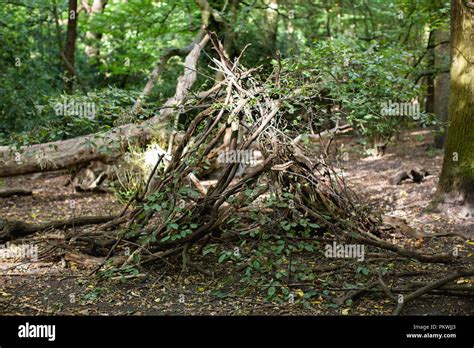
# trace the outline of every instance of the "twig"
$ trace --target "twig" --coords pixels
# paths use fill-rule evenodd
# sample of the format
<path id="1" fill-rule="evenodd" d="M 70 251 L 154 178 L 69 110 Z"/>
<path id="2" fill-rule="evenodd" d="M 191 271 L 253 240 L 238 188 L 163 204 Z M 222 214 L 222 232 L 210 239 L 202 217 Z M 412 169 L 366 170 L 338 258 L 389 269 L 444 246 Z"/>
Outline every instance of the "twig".
<path id="1" fill-rule="evenodd" d="M 379 270 L 378 277 L 378 281 L 383 290 L 388 297 L 393 300 L 396 300 L 396 298 L 392 293 L 386 284 L 383 279 L 383 275 L 381 270 Z"/>

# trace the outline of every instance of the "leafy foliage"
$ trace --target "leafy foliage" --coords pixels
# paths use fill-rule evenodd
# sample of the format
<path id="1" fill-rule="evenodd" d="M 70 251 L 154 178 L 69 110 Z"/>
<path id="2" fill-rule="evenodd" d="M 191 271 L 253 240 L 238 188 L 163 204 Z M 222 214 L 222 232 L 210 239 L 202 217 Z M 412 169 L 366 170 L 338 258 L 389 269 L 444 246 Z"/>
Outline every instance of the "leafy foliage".
<path id="1" fill-rule="evenodd" d="M 406 77 L 412 68 L 405 63 L 414 57 L 404 51 L 399 47 L 381 47 L 377 42 L 373 42 L 369 45 L 352 42 L 346 38 L 320 42 L 307 49 L 295 59 L 290 58 L 282 62 L 282 93 L 295 88 L 299 88 L 301 104 L 297 106 L 311 115 L 318 126 L 326 125 L 328 120 L 335 122 L 340 119 L 345 119 L 359 130 L 362 135 L 386 134 L 390 135 L 398 131 L 410 121 L 421 121 L 428 123 L 429 119 L 428 115 L 421 113 L 408 118 L 403 115 L 384 115 L 383 110 L 383 104 L 388 101 L 399 102 L 418 102 L 422 97 L 422 89 Z"/>

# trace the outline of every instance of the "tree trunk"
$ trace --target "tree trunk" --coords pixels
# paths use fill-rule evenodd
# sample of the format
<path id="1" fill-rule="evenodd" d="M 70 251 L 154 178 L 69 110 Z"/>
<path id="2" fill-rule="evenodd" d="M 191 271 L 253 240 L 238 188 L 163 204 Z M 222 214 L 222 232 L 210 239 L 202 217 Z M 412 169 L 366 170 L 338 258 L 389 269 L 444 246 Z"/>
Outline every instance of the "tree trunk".
<path id="1" fill-rule="evenodd" d="M 73 93 L 73 81 L 75 73 L 74 69 L 75 61 L 75 50 L 76 38 L 77 18 L 78 14 L 77 9 L 77 0 L 69 0 L 68 17 L 67 33 L 66 44 L 64 53 L 65 61 L 65 75 L 66 81 L 65 86 L 65 90 L 68 95 Z"/>
<path id="2" fill-rule="evenodd" d="M 439 125 L 435 135 L 434 146 L 440 149 L 444 147 L 445 137 L 445 133 L 448 117 L 449 91 L 450 78 L 449 74 L 450 60 L 450 35 L 449 30 L 439 26 L 436 22 L 441 19 L 440 11 L 445 8 L 445 0 L 431 0 L 429 8 L 433 15 L 434 21 L 430 32 L 429 47 L 429 69 L 434 72 L 428 76 L 428 88 L 426 108 L 426 112 L 435 114 Z"/>
<path id="3" fill-rule="evenodd" d="M 452 205 L 464 205 L 472 212 L 474 204 L 474 76 L 474 46 L 472 42 L 474 38 L 474 10 L 465 5 L 463 0 L 452 0 L 451 19 L 452 60 L 449 108 L 449 124 L 445 150 L 445 156 L 441 175 L 438 187 L 438 199 Z M 468 4 L 474 6 L 474 1 L 470 0 Z"/>

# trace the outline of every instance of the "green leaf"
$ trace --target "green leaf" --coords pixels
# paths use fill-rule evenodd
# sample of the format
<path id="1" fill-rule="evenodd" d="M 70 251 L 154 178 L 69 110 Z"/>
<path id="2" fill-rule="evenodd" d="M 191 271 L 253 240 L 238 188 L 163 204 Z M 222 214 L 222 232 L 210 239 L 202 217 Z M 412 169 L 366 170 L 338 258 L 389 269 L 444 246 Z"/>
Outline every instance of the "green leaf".
<path id="1" fill-rule="evenodd" d="M 357 269 L 357 273 L 363 274 L 365 275 L 369 275 L 370 271 L 369 269 L 365 267 L 359 266 Z"/>

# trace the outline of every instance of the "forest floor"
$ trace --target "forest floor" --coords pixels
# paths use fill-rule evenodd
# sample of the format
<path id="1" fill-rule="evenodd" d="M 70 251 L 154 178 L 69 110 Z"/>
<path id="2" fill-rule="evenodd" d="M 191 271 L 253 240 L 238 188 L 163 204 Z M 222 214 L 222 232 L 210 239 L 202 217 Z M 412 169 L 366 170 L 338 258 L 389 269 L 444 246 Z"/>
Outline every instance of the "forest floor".
<path id="1" fill-rule="evenodd" d="M 408 288 L 411 281 L 433 281 L 454 272 L 451 265 L 422 263 L 368 247 L 363 267 L 366 271 L 360 272 L 361 264 L 353 260 L 329 259 L 315 255 L 309 256 L 308 265 L 335 266 L 330 270 L 320 272 L 315 282 L 319 294 L 303 302 L 300 298 L 309 288 L 302 286 L 293 290 L 297 295 L 295 302 L 274 303 L 265 300 L 265 291 L 246 287 L 239 282 L 231 263 L 218 264 L 216 258 L 208 256 L 201 261 L 217 270 L 215 278 L 192 272 L 182 273 L 180 267 L 161 266 L 148 268 L 143 276 L 125 281 L 87 276 L 91 271 L 71 262 L 66 263 L 54 252 L 34 263 L 19 263 L 17 259 L 1 263 L 9 269 L 0 272 L 0 315 L 9 315 L 224 315 L 277 314 L 294 315 L 298 314 L 317 315 L 376 315 L 391 314 L 396 304 L 381 291 L 371 289 L 339 307 L 330 301 L 331 296 L 340 296 L 349 291 L 348 283 L 363 287 L 378 279 L 377 270 L 384 266 L 396 270 L 398 277 L 386 279 L 387 284 L 396 288 Z M 430 233 L 455 232 L 469 236 L 470 242 L 456 237 L 438 237 L 421 240 L 408 235 L 395 237 L 396 242 L 423 252 L 449 252 L 456 247 L 472 264 L 474 249 L 474 225 L 470 222 L 429 209 L 429 204 L 434 195 L 444 153 L 431 147 L 432 137 L 428 130 L 416 130 L 403 133 L 398 143 L 388 148 L 384 157 L 378 158 L 367 155 L 363 146 L 350 136 L 338 137 L 335 146 L 342 146 L 349 156 L 342 169 L 349 185 L 384 214 L 405 220 L 407 226 Z M 21 220 L 34 223 L 83 215 L 102 215 L 117 214 L 123 208 L 112 193 L 73 193 L 70 185 L 65 187 L 68 177 L 64 171 L 7 178 L 3 179 L 0 186 L 33 189 L 33 195 L 4 199 L 0 208 L 0 217 Z M 474 315 L 473 292 L 469 297 L 426 295 L 406 305 L 402 314 L 421 314 Z M 420 185 L 407 180 L 400 185 L 390 185 L 386 180 L 400 169 L 423 168 L 431 174 Z M 55 230 L 40 233 L 15 241 L 15 244 L 37 244 L 43 252 L 63 238 L 63 231 Z M 458 283 L 473 287 L 474 279 L 459 279 Z M 74 199 L 77 206 L 72 210 L 69 202 Z"/>

